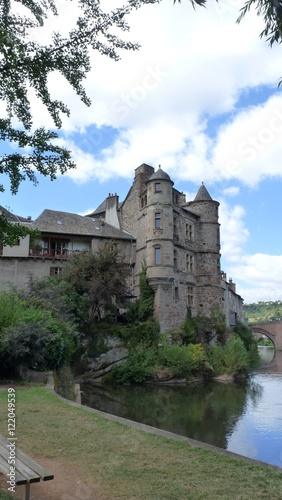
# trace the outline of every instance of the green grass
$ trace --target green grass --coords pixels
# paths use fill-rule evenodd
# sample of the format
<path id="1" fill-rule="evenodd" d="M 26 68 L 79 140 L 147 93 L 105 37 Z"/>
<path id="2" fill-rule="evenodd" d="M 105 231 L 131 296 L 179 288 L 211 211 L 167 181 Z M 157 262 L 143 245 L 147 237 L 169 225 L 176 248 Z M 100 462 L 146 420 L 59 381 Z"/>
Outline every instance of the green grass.
<path id="1" fill-rule="evenodd" d="M 186 442 L 170 440 L 162 437 L 140 431 L 109 420 L 85 409 L 68 405 L 44 388 L 18 389 L 16 395 L 16 432 L 19 447 L 28 454 L 36 458 L 44 457 L 57 459 L 81 471 L 80 480 L 97 485 L 105 497 L 112 500 L 164 500 L 233 499 L 248 500 L 253 499 L 278 500 L 282 499 L 282 472 L 235 459 L 199 448 L 191 448 Z M 3 390 L 0 394 L 0 433 L 7 436 L 7 391 Z"/>

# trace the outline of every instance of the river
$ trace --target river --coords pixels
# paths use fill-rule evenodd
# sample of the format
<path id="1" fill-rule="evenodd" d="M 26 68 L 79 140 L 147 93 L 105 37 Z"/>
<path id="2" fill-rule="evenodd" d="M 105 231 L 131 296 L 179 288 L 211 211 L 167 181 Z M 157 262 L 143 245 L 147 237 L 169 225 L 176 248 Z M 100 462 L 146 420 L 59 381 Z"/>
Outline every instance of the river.
<path id="1" fill-rule="evenodd" d="M 82 394 L 82 404 L 116 415 L 169 431 L 220 447 L 251 458 L 282 467 L 282 352 L 277 352 L 274 357 L 274 350 L 267 347 L 259 348 L 266 363 L 258 372 L 252 374 L 247 381 L 239 383 L 225 383 L 213 381 L 194 385 L 178 386 L 152 386 L 148 385 L 126 386 L 95 386 L 85 385 L 81 386 Z"/>

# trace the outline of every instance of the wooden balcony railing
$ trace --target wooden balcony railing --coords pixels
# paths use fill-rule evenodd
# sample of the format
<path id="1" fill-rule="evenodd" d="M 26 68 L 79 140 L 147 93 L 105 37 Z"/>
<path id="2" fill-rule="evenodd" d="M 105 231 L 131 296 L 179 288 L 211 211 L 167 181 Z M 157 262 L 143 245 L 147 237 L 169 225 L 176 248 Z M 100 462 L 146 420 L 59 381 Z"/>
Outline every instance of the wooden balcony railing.
<path id="1" fill-rule="evenodd" d="M 74 255 L 75 254 L 76 254 L 81 251 L 79 250 L 72 250 L 64 249 L 60 250 L 48 249 L 43 248 L 43 249 L 30 248 L 29 252 L 29 256 L 35 257 L 59 259 L 67 259 Z"/>

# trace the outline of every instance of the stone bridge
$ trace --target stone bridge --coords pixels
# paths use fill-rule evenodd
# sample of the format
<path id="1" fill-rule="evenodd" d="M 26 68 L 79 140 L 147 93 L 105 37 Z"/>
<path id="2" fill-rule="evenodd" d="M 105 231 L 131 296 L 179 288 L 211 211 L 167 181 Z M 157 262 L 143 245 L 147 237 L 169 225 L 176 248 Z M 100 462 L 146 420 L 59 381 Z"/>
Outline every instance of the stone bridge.
<path id="1" fill-rule="evenodd" d="M 259 334 L 264 335 L 270 339 L 274 344 L 276 350 L 278 351 L 282 351 L 282 321 L 276 321 L 278 322 L 274 322 L 258 323 L 249 325 L 256 336 Z"/>

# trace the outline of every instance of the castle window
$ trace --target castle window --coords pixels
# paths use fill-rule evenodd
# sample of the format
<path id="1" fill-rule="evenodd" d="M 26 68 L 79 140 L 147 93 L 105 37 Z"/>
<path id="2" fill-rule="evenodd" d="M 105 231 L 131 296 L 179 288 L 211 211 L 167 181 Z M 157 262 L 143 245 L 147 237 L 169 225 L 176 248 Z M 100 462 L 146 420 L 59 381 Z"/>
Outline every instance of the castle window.
<path id="1" fill-rule="evenodd" d="M 177 250 L 174 250 L 174 267 L 176 270 L 178 266 L 177 255 Z"/>
<path id="2" fill-rule="evenodd" d="M 147 194 L 145 194 L 145 195 L 141 197 L 141 208 L 144 208 L 147 204 Z"/>
<path id="3" fill-rule="evenodd" d="M 193 256 L 189 254 L 187 254 L 186 257 L 186 270 L 188 273 L 192 273 L 193 272 L 194 262 Z"/>
<path id="4" fill-rule="evenodd" d="M 177 234 L 177 218 L 175 217 L 173 217 L 173 233 L 176 234 Z"/>
<path id="5" fill-rule="evenodd" d="M 194 302 L 194 290 L 192 286 L 188 286 L 187 291 L 187 305 L 189 306 L 193 306 Z"/>
<path id="6" fill-rule="evenodd" d="M 161 192 L 161 183 L 157 182 L 156 184 L 155 182 L 155 192 Z"/>
<path id="7" fill-rule="evenodd" d="M 175 191 L 173 191 L 173 203 L 177 205 L 178 205 L 179 198 Z"/>
<path id="8" fill-rule="evenodd" d="M 161 247 L 155 247 L 155 264 L 157 265 L 161 264 Z"/>
<path id="9" fill-rule="evenodd" d="M 193 240 L 193 228 L 192 224 L 186 223 L 186 238 L 189 240 Z"/>
<path id="10" fill-rule="evenodd" d="M 159 212 L 155 212 L 155 227 L 156 229 L 160 229 L 161 227 L 161 213 Z"/>
<path id="11" fill-rule="evenodd" d="M 62 272 L 62 268 L 60 267 L 50 267 L 50 276 L 60 276 L 58 275 Z"/>
<path id="12" fill-rule="evenodd" d="M 180 288 L 176 287 L 174 289 L 174 300 L 179 300 L 179 289 Z"/>

